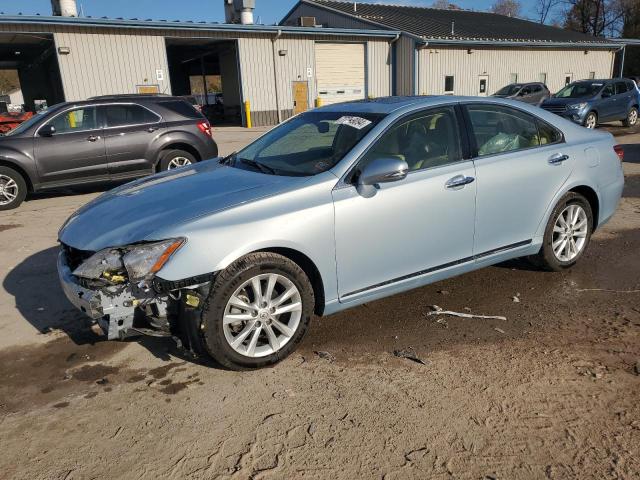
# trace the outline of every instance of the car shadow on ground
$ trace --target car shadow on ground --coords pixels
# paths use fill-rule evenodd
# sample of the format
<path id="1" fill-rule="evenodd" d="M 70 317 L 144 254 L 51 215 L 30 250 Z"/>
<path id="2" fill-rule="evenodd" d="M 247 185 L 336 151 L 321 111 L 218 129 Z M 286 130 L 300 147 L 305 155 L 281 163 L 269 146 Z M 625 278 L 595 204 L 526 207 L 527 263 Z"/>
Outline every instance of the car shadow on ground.
<path id="1" fill-rule="evenodd" d="M 56 266 L 59 248 L 52 247 L 29 256 L 8 273 L 3 283 L 4 290 L 14 297 L 16 307 L 22 317 L 28 322 L 41 334 L 48 334 L 55 331 L 62 331 L 77 345 L 93 344 L 106 341 L 106 336 L 96 333 L 89 318 L 76 309 L 66 298 L 58 279 Z M 135 337 L 126 340 L 139 343 L 160 359 L 167 360 L 172 356 L 187 359 L 189 355 L 177 349 L 174 341 L 169 338 Z"/>
<path id="2" fill-rule="evenodd" d="M 112 182 L 79 186 L 68 187 L 51 189 L 52 190 L 45 190 L 29 194 L 26 199 L 25 202 L 36 200 L 40 200 L 59 197 L 69 197 L 89 194 L 94 193 L 102 193 L 110 190 L 118 186 L 128 182 L 129 181 L 119 181 L 117 182 Z"/>

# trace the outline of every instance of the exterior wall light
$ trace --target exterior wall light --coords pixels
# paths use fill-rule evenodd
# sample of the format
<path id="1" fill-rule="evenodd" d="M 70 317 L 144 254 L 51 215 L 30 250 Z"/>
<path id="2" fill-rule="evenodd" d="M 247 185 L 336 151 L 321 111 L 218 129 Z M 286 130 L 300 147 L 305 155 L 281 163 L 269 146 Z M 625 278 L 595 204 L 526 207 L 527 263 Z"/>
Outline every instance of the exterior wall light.
<path id="1" fill-rule="evenodd" d="M 70 48 L 68 47 L 58 47 L 58 53 L 62 55 L 66 55 L 70 54 Z"/>
<path id="2" fill-rule="evenodd" d="M 278 52 L 279 56 L 286 56 L 288 52 L 287 50 L 279 50 Z"/>

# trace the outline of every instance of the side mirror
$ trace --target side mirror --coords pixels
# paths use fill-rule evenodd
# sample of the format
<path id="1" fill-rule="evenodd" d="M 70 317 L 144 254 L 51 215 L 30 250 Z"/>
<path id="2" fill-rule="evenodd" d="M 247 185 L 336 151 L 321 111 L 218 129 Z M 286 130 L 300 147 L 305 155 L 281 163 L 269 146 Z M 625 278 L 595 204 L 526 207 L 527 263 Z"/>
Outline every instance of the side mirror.
<path id="1" fill-rule="evenodd" d="M 39 136 L 45 137 L 49 137 L 53 136 L 56 132 L 56 130 L 54 126 L 50 124 L 42 126 L 38 132 Z"/>
<path id="2" fill-rule="evenodd" d="M 398 181 L 406 178 L 408 171 L 408 166 L 407 162 L 398 158 L 385 157 L 375 159 L 366 165 L 358 177 L 358 185 L 361 186 L 392 182 Z"/>

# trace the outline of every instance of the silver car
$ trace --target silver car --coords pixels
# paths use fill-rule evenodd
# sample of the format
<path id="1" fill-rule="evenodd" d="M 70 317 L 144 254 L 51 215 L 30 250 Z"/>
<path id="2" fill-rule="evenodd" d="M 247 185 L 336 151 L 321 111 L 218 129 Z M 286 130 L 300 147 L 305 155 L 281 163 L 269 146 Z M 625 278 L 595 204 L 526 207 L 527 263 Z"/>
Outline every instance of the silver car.
<path id="1" fill-rule="evenodd" d="M 138 333 L 173 336 L 195 355 L 211 357 L 226 367 L 237 369 L 267 366 L 289 355 L 303 338 L 313 314 L 326 315 L 516 257 L 529 257 L 542 268 L 557 271 L 571 267 L 585 253 L 591 234 L 614 214 L 623 189 L 622 152 L 609 133 L 589 131 L 543 110 L 511 100 L 447 97 L 388 98 L 327 106 L 295 116 L 233 155 L 135 181 L 104 194 L 74 213 L 60 230 L 59 277 L 69 300 L 101 325 L 110 340 Z"/>

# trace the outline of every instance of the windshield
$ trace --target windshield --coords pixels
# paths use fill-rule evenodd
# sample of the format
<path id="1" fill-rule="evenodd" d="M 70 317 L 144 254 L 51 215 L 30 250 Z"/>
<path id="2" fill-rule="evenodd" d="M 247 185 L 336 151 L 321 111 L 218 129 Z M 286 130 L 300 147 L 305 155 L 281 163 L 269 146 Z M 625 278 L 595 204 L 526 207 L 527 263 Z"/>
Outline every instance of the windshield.
<path id="1" fill-rule="evenodd" d="M 231 157 L 228 161 L 234 167 L 254 170 L 277 175 L 300 176 L 310 176 L 326 171 L 334 166 L 382 119 L 383 115 L 366 113 L 310 111 L 299 115 L 275 128 L 244 149 Z"/>
<path id="2" fill-rule="evenodd" d="M 39 112 L 27 120 L 18 125 L 18 126 L 4 135 L 8 136 L 20 134 L 24 132 L 44 118 L 44 116 L 51 112 L 51 108 L 47 110 L 43 110 Z"/>
<path id="3" fill-rule="evenodd" d="M 560 98 L 587 98 L 594 97 L 602 88 L 604 84 L 601 82 L 577 82 L 566 86 L 557 93 L 556 93 L 555 97 Z"/>
<path id="4" fill-rule="evenodd" d="M 502 88 L 495 93 L 495 95 L 499 95 L 510 96 L 514 95 L 522 88 L 522 84 L 511 84 Z"/>

